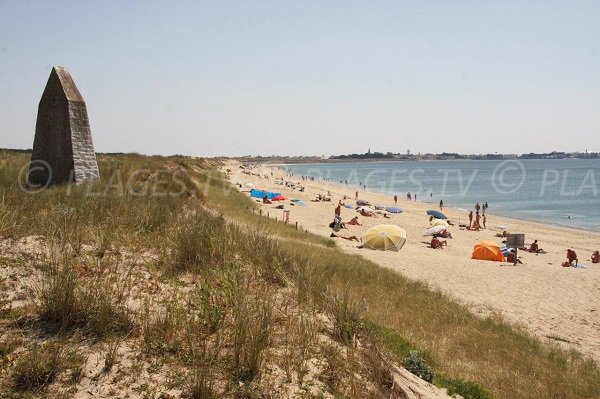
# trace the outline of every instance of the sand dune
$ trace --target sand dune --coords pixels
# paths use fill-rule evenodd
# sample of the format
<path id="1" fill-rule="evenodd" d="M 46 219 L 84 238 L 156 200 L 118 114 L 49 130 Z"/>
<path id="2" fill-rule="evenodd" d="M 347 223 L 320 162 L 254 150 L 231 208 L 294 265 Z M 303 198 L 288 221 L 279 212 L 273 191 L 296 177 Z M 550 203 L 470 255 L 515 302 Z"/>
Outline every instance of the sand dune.
<path id="1" fill-rule="evenodd" d="M 397 204 L 405 211 L 401 214 L 391 215 L 391 219 L 358 217 L 364 226 L 350 226 L 339 234 L 359 235 L 369 227 L 384 223 L 395 223 L 406 229 L 408 240 L 401 252 L 383 252 L 357 248 L 357 243 L 336 238 L 339 246 L 348 252 L 359 254 L 381 265 L 392 269 L 410 278 L 427 282 L 469 305 L 475 313 L 485 315 L 496 311 L 511 322 L 519 324 L 540 337 L 600 359 L 600 265 L 590 263 L 590 254 L 600 246 L 600 234 L 501 217 L 493 216 L 493 203 L 487 216 L 488 230 L 473 232 L 452 227 L 453 239 L 448 240 L 448 247 L 441 250 L 430 249 L 421 233 L 430 225 L 425 212 L 431 205 L 402 199 Z M 345 195 L 353 198 L 346 203 L 354 204 L 354 188 L 320 182 L 307 182 L 305 192 L 295 191 L 274 183 L 274 178 L 284 176 L 281 171 L 264 166 L 255 170 L 265 174 L 275 173 L 270 179 L 244 175 L 234 162 L 228 166 L 234 171 L 231 182 L 244 184 L 251 181 L 259 188 L 272 189 L 292 198 L 303 199 L 309 207 L 290 206 L 286 202 L 286 209 L 291 210 L 290 219 L 313 233 L 328 236 L 331 231 L 327 225 L 333 220 L 335 203 Z M 548 254 L 519 253 L 524 264 L 515 267 L 511 264 L 470 259 L 473 244 L 483 239 L 500 240 L 489 226 L 508 225 L 511 231 L 526 233 L 526 243 L 537 239 Z M 393 199 L 388 195 L 360 190 L 360 198 L 375 204 L 393 205 Z M 561 268 L 567 248 L 573 248 L 586 268 Z M 454 223 L 468 220 L 466 212 L 445 207 L 444 212 Z M 331 191 L 333 202 L 310 203 L 317 193 L 323 194 Z M 282 218 L 282 211 L 274 209 L 275 205 L 261 205 L 273 217 Z M 342 208 L 342 216 L 345 221 L 358 214 L 355 210 Z M 300 178 L 287 178 L 296 182 Z"/>

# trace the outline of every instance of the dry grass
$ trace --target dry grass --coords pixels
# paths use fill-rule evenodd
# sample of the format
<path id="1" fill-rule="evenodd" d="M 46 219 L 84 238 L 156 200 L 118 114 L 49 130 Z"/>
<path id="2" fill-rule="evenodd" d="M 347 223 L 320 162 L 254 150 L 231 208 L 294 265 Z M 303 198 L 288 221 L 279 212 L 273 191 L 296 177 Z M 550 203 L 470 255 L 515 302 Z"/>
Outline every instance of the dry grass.
<path id="1" fill-rule="evenodd" d="M 476 382 L 499 398 L 594 398 L 600 391 L 600 372 L 596 363 L 578 354 L 547 345 L 498 318 L 479 318 L 440 292 L 358 257 L 342 253 L 329 239 L 312 235 L 253 213 L 254 203 L 223 180 L 212 162 L 180 158 L 103 155 L 99 159 L 103 180 L 90 186 L 54 187 L 37 194 L 23 193 L 16 184 L 19 168 L 27 159 L 27 154 L 0 152 L 0 236 L 43 235 L 54 247 L 51 256 L 40 265 L 46 276 L 36 292 L 38 317 L 59 327 L 59 332 L 79 331 L 108 342 L 107 372 L 115 373 L 116 341 L 130 333 L 144 358 L 161 360 L 174 369 L 184 369 L 182 384 L 190 397 L 239 397 L 239 381 L 245 382 L 244 394 L 257 394 L 266 361 L 277 361 L 271 354 L 279 333 L 294 328 L 282 351 L 294 357 L 282 365 L 289 378 L 304 382 L 306 361 L 318 351 L 328 364 L 320 380 L 332 392 L 349 397 L 370 396 L 389 397 L 393 393 L 383 360 L 385 351 L 399 364 L 414 349 L 420 350 L 424 362 L 436 371 L 434 382 L 468 398 L 489 398 Z M 13 375 L 23 375 L 19 387 L 44 387 L 63 370 L 61 352 L 44 349 L 45 366 L 36 371 L 29 355 L 19 355 Z M 151 265 L 154 291 L 133 294 L 130 270 L 119 259 L 124 251 L 153 253 L 161 260 Z M 300 318 L 298 309 L 307 314 L 322 312 L 331 319 L 334 328 L 328 332 L 339 344 L 316 348 L 314 320 Z M 276 292 L 285 289 L 294 309 L 281 308 Z M 365 343 L 366 352 L 355 351 L 353 344 L 357 339 Z M 129 304 L 132 300 L 142 304 L 134 312 Z M 123 191 L 116 176 L 129 183 Z M 179 193 L 175 195 L 153 195 L 159 191 Z M 173 172 L 183 173 L 174 180 Z"/>

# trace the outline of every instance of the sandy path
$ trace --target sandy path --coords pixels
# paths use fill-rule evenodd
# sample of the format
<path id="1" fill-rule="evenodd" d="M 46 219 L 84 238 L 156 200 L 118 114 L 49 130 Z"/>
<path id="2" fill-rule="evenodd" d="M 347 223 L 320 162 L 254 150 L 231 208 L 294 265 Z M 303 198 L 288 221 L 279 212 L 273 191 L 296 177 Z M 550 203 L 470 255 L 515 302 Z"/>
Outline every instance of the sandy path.
<path id="1" fill-rule="evenodd" d="M 403 198 L 397 204 L 405 211 L 388 219 L 358 217 L 364 226 L 350 226 L 339 234 L 360 236 L 368 227 L 384 223 L 398 224 L 407 231 L 408 241 L 400 252 L 383 252 L 356 248 L 358 243 L 337 239 L 338 245 L 349 253 L 359 254 L 381 265 L 397 271 L 410 278 L 426 282 L 467 303 L 475 313 L 486 315 L 490 312 L 499 312 L 511 322 L 520 324 L 545 340 L 550 340 L 590 355 L 600 360 L 600 264 L 590 264 L 590 254 L 600 246 L 600 234 L 512 219 L 487 215 L 488 230 L 473 232 L 451 228 L 454 239 L 448 240 L 448 247 L 442 250 L 429 249 L 421 232 L 430 225 L 425 212 L 432 204 L 410 202 Z M 353 199 L 345 202 L 354 204 L 354 187 L 346 189 L 338 185 L 319 182 L 307 182 L 303 193 L 275 184 L 273 179 L 284 175 L 279 170 L 263 166 L 254 170 L 263 174 L 275 174 L 269 180 L 243 174 L 235 162 L 227 165 L 234 172 L 231 182 L 244 184 L 251 181 L 259 188 L 280 192 L 287 197 L 303 199 L 309 207 L 289 206 L 286 201 L 286 209 L 291 210 L 290 219 L 313 233 L 328 236 L 331 231 L 328 227 L 333 218 L 335 203 L 345 195 Z M 510 264 L 470 259 L 473 244 L 483 239 L 501 241 L 489 227 L 506 224 L 512 232 L 526 233 L 526 243 L 538 238 L 540 246 L 549 253 L 536 255 L 520 251 L 524 264 L 514 267 Z M 586 268 L 564 268 L 560 266 L 567 248 L 573 248 Z M 394 200 L 386 195 L 360 190 L 360 198 L 375 204 L 392 205 Z M 454 222 L 467 220 L 467 213 L 445 208 L 444 213 Z M 310 203 L 317 193 L 325 194 L 331 191 L 333 202 Z M 262 205 L 271 217 L 282 217 L 282 211 L 274 209 L 274 205 Z M 355 210 L 342 208 L 342 216 L 345 222 L 357 214 Z M 300 178 L 288 178 L 296 182 Z"/>

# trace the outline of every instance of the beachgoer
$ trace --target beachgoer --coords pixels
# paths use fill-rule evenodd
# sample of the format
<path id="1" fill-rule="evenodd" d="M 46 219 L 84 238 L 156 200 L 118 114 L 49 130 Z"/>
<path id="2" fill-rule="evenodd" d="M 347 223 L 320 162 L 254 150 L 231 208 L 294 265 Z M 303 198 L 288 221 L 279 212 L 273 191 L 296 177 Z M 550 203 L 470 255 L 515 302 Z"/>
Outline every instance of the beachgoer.
<path id="1" fill-rule="evenodd" d="M 443 246 L 447 246 L 447 241 L 445 240 L 440 240 L 436 237 L 434 236 L 432 239 L 430 244 L 431 248 L 436 249 L 443 249 Z"/>
<path id="2" fill-rule="evenodd" d="M 443 200 L 440 200 L 439 204 L 440 210 L 440 211 L 443 210 L 443 204 L 444 206 Z"/>
<path id="3" fill-rule="evenodd" d="M 341 220 L 341 207 L 342 205 L 340 200 L 334 211 L 334 217 L 336 218 L 340 218 Z"/>
<path id="4" fill-rule="evenodd" d="M 358 195 L 359 197 L 358 189 L 355 193 L 355 200 L 358 200 Z"/>
<path id="5" fill-rule="evenodd" d="M 341 238 L 350 241 L 355 241 L 359 242 L 360 241 L 355 235 L 351 236 L 346 236 L 336 235 L 335 233 L 331 233 L 330 237 L 335 238 Z"/>
<path id="6" fill-rule="evenodd" d="M 593 252 L 593 253 L 591 257 L 591 262 L 595 264 L 600 263 L 600 251 L 596 250 L 598 251 Z"/>
<path id="7" fill-rule="evenodd" d="M 272 203 L 269 199 L 267 195 L 266 194 L 263 198 L 263 204 L 272 204 Z"/>
<path id="8" fill-rule="evenodd" d="M 470 211 L 468 218 L 469 218 L 469 227 L 471 227 L 473 222 L 473 211 Z"/>
<path id="9" fill-rule="evenodd" d="M 372 212 L 371 212 L 361 209 L 359 212 L 362 216 L 367 217 L 378 217 Z"/>
<path id="10" fill-rule="evenodd" d="M 397 195 L 394 195 L 394 204 L 397 205 L 397 201 L 398 199 Z"/>
<path id="11" fill-rule="evenodd" d="M 434 237 L 450 238 L 451 239 L 453 238 L 450 232 L 446 230 L 441 230 L 441 231 L 434 234 Z"/>
<path id="12" fill-rule="evenodd" d="M 351 220 L 346 223 L 349 225 L 355 225 L 362 226 L 362 225 L 358 220 L 358 216 L 356 216 L 351 219 Z"/>
<path id="13" fill-rule="evenodd" d="M 482 224 L 484 229 L 486 229 L 486 218 L 485 214 L 483 214 L 482 219 Z"/>
<path id="14" fill-rule="evenodd" d="M 579 266 L 578 265 L 578 260 L 577 255 L 575 251 L 570 249 L 567 249 L 567 257 L 569 266 L 573 266 L 573 262 L 575 262 L 575 267 Z"/>
<path id="15" fill-rule="evenodd" d="M 417 199 L 417 193 L 415 193 L 414 196 L 414 200 L 416 203 Z"/>
<path id="16" fill-rule="evenodd" d="M 477 202 L 475 206 L 475 209 L 478 214 L 481 208 L 480 204 Z"/>

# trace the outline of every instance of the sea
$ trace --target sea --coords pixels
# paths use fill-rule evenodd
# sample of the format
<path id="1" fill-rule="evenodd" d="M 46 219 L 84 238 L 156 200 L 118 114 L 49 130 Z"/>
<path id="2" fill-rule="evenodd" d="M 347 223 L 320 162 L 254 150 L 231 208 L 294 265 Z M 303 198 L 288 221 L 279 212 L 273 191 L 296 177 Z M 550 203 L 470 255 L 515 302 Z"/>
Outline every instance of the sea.
<path id="1" fill-rule="evenodd" d="M 408 193 L 419 201 L 432 204 L 432 209 L 437 209 L 441 199 L 446 207 L 462 209 L 466 212 L 474 208 L 475 203 L 488 203 L 487 213 L 533 221 L 595 231 L 600 231 L 600 159 L 534 159 L 530 160 L 461 160 L 439 161 L 398 161 L 296 164 L 281 166 L 298 177 L 308 176 L 317 180 L 346 185 L 351 195 L 358 187 L 388 194 L 392 205 L 394 195 L 398 195 L 400 208 Z"/>

